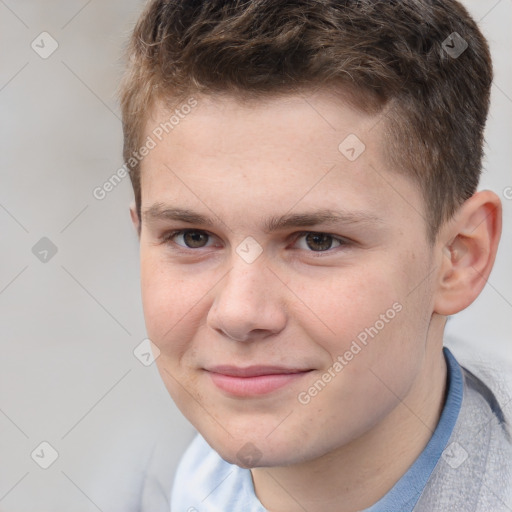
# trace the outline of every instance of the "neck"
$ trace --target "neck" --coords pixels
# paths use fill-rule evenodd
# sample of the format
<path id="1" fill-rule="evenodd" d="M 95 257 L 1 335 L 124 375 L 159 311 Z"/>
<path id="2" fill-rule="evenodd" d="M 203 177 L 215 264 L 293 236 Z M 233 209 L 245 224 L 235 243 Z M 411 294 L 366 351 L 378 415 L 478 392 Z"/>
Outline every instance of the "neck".
<path id="1" fill-rule="evenodd" d="M 436 427 L 444 405 L 446 382 L 446 364 L 439 343 L 434 354 L 427 355 L 421 372 L 407 395 L 385 419 L 356 440 L 316 459 L 292 466 L 280 467 L 256 468 L 251 470 L 256 494 L 265 508 L 272 512 L 354 512 L 371 506 L 386 494 L 404 474 L 425 448 Z"/>

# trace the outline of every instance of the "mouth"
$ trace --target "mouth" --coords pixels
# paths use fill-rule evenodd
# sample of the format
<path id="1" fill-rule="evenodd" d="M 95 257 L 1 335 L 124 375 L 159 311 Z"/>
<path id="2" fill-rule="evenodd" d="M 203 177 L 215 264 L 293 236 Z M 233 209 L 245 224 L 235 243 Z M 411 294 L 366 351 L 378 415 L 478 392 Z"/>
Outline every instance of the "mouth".
<path id="1" fill-rule="evenodd" d="M 255 396 L 267 394 L 289 385 L 300 379 L 313 370 L 272 366 L 252 366 L 243 368 L 232 366 L 217 366 L 205 369 L 206 370 L 215 386 L 230 395 L 240 397 Z"/>

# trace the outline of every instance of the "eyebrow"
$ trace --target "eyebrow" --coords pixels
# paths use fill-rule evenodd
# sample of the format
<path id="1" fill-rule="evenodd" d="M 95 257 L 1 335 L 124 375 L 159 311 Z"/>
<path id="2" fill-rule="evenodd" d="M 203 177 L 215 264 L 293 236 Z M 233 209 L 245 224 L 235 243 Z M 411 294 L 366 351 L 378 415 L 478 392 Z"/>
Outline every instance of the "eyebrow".
<path id="1" fill-rule="evenodd" d="M 270 217 L 263 223 L 263 229 L 265 233 L 271 233 L 290 228 L 305 227 L 309 227 L 322 224 L 325 225 L 348 224 L 360 224 L 383 223 L 382 219 L 370 212 L 364 211 L 338 211 L 327 209 L 322 209 L 311 212 L 296 213 Z M 161 203 L 156 203 L 142 211 L 142 216 L 145 221 L 150 223 L 155 221 L 164 220 L 180 221 L 186 223 L 212 227 L 216 224 L 214 217 L 207 216 L 186 208 L 178 208 L 168 207 Z M 219 219 L 218 223 L 224 223 Z"/>

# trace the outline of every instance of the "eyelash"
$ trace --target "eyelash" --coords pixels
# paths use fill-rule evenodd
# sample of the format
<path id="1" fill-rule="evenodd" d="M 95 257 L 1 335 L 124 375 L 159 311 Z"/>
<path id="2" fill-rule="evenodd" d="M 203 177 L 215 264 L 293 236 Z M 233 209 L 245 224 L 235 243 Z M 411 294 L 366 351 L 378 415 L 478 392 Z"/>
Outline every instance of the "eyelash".
<path id="1" fill-rule="evenodd" d="M 318 235 L 326 235 L 332 238 L 332 240 L 340 243 L 340 246 L 322 251 L 316 251 L 310 250 L 305 252 L 311 253 L 312 257 L 321 257 L 326 254 L 332 254 L 337 249 L 342 249 L 354 243 L 348 239 L 327 233 L 314 231 L 303 231 L 294 234 L 293 239 L 295 244 L 301 237 L 311 234 Z M 201 250 L 209 247 L 191 248 L 185 247 L 175 243 L 172 239 L 177 236 L 188 233 L 199 233 L 208 235 L 210 237 L 215 236 L 206 231 L 195 229 L 181 229 L 165 234 L 161 237 L 161 241 L 165 244 L 172 244 L 177 248 L 176 250 L 180 252 L 188 253 Z"/>

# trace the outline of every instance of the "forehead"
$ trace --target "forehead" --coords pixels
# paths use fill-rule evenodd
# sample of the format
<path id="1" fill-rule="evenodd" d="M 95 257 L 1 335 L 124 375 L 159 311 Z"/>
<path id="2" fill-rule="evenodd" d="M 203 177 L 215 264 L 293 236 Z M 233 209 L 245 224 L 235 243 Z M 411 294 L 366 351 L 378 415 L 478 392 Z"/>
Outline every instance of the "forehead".
<path id="1" fill-rule="evenodd" d="M 201 206 L 204 214 L 206 204 L 215 205 L 216 212 L 231 210 L 240 219 L 247 217 L 250 211 L 273 208 L 278 214 L 299 205 L 310 209 L 317 206 L 333 210 L 341 208 L 345 211 L 363 210 L 375 217 L 385 215 L 388 210 L 408 210 L 410 206 L 396 204 L 402 193 L 421 208 L 421 197 L 409 181 L 389 169 L 384 157 L 383 123 L 379 116 L 363 113 L 327 91 L 242 102 L 234 97 L 195 96 L 196 105 L 184 115 L 179 113 L 180 105 L 170 110 L 158 105 L 147 123 L 145 136 L 154 138 L 163 128 L 168 128 L 141 165 L 142 204 L 146 209 L 156 203 L 184 207 Z M 169 129 L 169 119 L 177 110 L 179 121 Z"/>
<path id="2" fill-rule="evenodd" d="M 322 139 L 325 143 L 319 149 L 325 151 L 328 144 L 336 149 L 340 141 L 349 133 L 356 133 L 362 138 L 369 138 L 368 132 L 372 132 L 372 145 L 379 139 L 379 129 L 373 130 L 380 120 L 380 116 L 368 114 L 352 106 L 339 94 L 326 90 L 274 96 L 262 99 L 244 99 L 227 95 L 206 96 L 202 95 L 194 97 L 195 106 L 184 115 L 180 115 L 180 111 L 185 108 L 189 100 L 183 100 L 166 109 L 161 102 L 156 104 L 145 130 L 149 135 L 157 126 L 164 125 L 176 111 L 179 117 L 164 138 L 167 142 L 174 143 L 175 149 L 191 150 L 204 156 L 213 155 L 216 159 L 228 154 L 232 157 L 256 153 L 262 156 L 261 151 L 265 149 L 265 155 L 280 148 L 300 153 L 309 152 L 318 157 L 317 145 L 303 145 L 305 141 L 318 142 Z"/>

